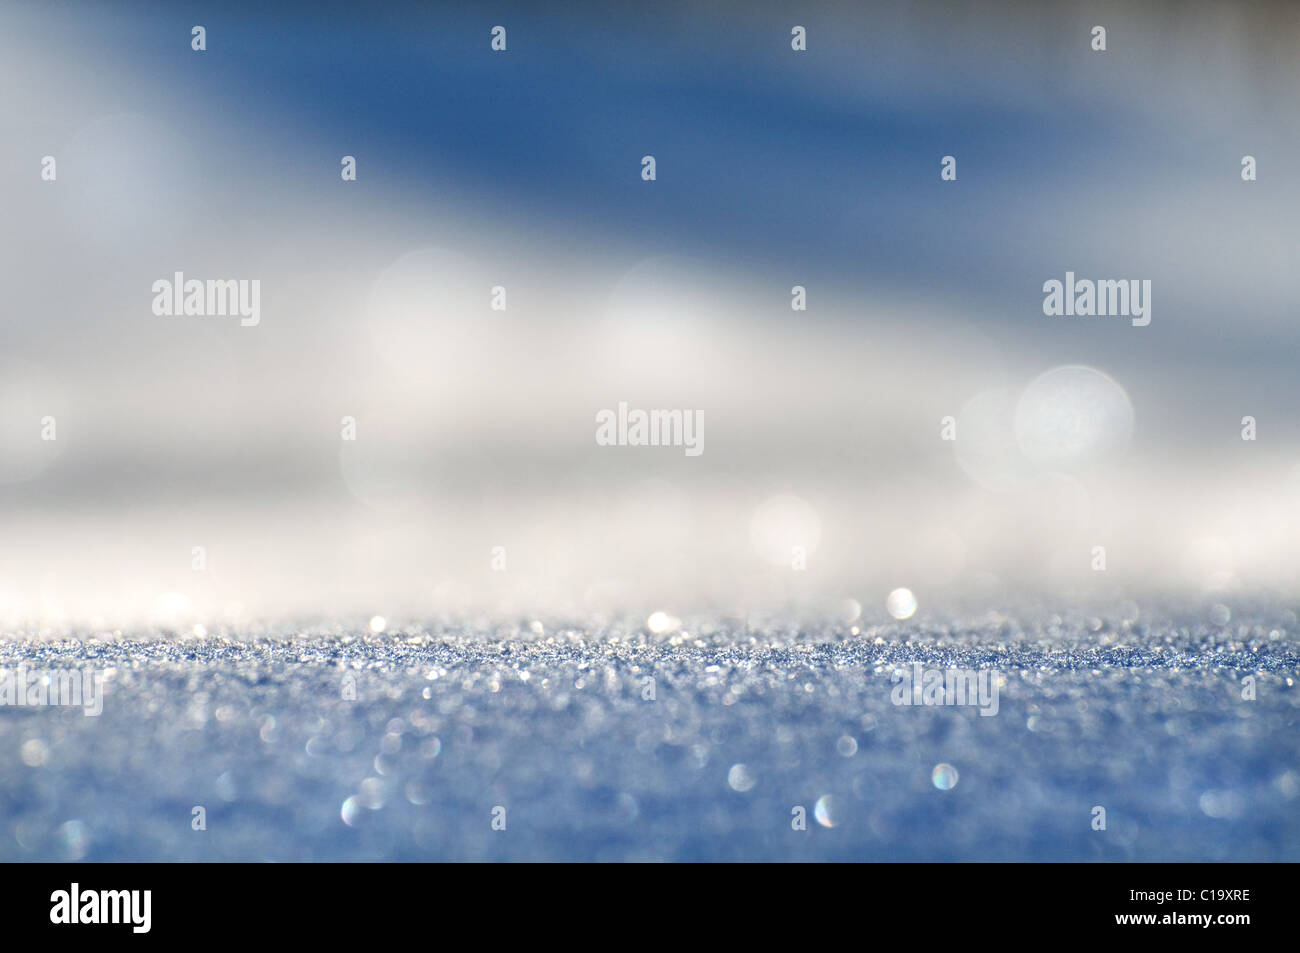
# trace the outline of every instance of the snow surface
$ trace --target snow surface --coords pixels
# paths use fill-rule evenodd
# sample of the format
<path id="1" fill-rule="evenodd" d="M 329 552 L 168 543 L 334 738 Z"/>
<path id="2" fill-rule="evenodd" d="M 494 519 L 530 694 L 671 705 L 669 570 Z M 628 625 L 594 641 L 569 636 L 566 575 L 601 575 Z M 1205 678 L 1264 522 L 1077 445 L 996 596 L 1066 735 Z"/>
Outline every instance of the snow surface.
<path id="1" fill-rule="evenodd" d="M 168 633 L 0 639 L 0 671 L 80 668 L 108 672 L 102 715 L 90 717 L 73 707 L 0 707 L 0 859 L 117 860 L 1300 860 L 1300 705 L 1295 614 L 1266 608 L 1228 621 L 1201 612 L 1130 621 L 1033 613 L 958 623 L 929 620 L 865 627 L 756 625 L 719 619 L 688 619 L 680 630 L 659 636 L 633 625 L 398 626 L 376 636 L 365 625 L 255 628 L 184 638 Z M 902 707 L 891 702 L 892 674 L 916 661 L 935 668 L 996 669 L 1000 685 L 998 714 L 983 718 L 974 707 Z M 1106 808 L 1106 830 L 1092 830 L 1095 806 Z M 496 807 L 504 808 L 505 830 L 492 829 Z M 1255 700 L 1243 700 L 1247 676 L 1254 676 Z M 195 830 L 195 807 L 203 807 L 207 829 Z M 798 806 L 806 813 L 806 830 L 794 830 Z"/>

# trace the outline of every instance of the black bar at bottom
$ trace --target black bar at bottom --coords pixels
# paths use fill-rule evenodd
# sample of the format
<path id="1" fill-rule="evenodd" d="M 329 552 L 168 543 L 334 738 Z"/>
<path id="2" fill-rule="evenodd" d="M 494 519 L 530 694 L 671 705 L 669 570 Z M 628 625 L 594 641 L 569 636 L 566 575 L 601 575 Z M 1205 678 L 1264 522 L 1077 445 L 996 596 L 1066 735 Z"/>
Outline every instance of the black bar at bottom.
<path id="1" fill-rule="evenodd" d="M 591 929 L 648 930 L 662 941 L 715 933 L 733 943 L 751 933 L 770 940 L 769 933 L 876 922 L 914 931 L 913 938 L 987 939 L 1033 931 L 1043 938 L 1136 936 L 1222 943 L 1279 936 L 1294 926 L 1290 865 L 1210 864 L 1059 865 L 987 864 L 663 865 L 216 864 L 39 864 L 10 867 L 11 885 L 2 899 L 6 939 L 89 940 L 112 937 L 129 942 L 192 940 L 216 941 L 282 936 L 325 943 L 375 942 L 377 938 L 481 931 L 485 943 L 517 931 L 558 941 L 593 936 Z"/>

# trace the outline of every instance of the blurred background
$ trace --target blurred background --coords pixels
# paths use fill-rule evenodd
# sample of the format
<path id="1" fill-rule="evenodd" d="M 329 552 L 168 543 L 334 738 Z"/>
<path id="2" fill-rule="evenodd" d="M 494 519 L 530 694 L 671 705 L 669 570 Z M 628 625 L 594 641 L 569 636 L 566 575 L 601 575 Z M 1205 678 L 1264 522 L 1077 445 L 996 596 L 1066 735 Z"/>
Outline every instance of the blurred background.
<path id="1" fill-rule="evenodd" d="M 778 4 L 662 4 L 640 12 L 596 5 L 251 5 L 6 3 L 0 11 L 0 323 L 0 623 L 187 626 L 352 614 L 397 617 L 782 611 L 885 617 L 885 595 L 906 585 L 922 605 L 993 609 L 1024 601 L 1119 604 L 1152 596 L 1288 595 L 1300 577 L 1300 425 L 1297 408 L 1300 8 L 1287 4 L 832 4 L 791 15 Z M 1042 284 L 1076 276 L 1152 281 L 1151 321 L 1044 316 Z M 261 281 L 261 319 L 155 316 L 152 283 L 175 274 Z M 704 451 L 595 445 L 595 415 L 619 404 L 702 412 Z M 1258 182 L 1241 180 L 1242 156 L 1257 158 Z M 791 51 L 792 26 L 807 28 L 807 52 Z M 944 155 L 956 157 L 957 181 L 939 180 Z M 489 49 L 496 24 L 507 27 L 507 51 Z M 641 180 L 642 156 L 656 157 L 657 180 Z M 807 311 L 791 310 L 793 286 L 806 287 Z M 205 27 L 207 51 L 191 50 L 192 26 Z M 1089 45 L 1096 24 L 1108 30 L 1104 54 Z M 42 157 L 56 157 L 57 180 L 41 180 Z M 506 288 L 507 310 L 490 309 L 492 287 Z M 1256 418 L 1258 439 L 1242 440 L 1242 417 Z M 356 157 L 356 182 L 339 177 L 346 155 Z M 341 440 L 342 418 L 355 418 L 357 440 Z"/>

